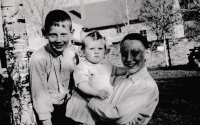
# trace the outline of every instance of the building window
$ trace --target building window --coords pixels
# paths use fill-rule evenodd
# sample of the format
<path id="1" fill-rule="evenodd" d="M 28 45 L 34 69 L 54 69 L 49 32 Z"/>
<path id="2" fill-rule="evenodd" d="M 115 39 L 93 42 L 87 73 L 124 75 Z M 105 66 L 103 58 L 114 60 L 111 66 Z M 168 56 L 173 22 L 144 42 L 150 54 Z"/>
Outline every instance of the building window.
<path id="1" fill-rule="evenodd" d="M 122 32 L 121 27 L 117 27 L 116 29 L 117 33 L 121 33 Z"/>
<path id="2" fill-rule="evenodd" d="M 145 37 L 147 37 L 147 35 L 146 30 L 141 30 L 140 33 L 141 34 Z"/>

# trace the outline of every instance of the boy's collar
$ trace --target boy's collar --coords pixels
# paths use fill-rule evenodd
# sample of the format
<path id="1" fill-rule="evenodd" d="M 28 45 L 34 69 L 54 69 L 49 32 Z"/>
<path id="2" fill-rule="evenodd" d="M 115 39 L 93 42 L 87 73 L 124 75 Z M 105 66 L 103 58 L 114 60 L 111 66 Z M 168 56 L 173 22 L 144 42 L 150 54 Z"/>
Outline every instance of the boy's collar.
<path id="1" fill-rule="evenodd" d="M 142 76 L 146 74 L 147 70 L 147 69 L 148 68 L 144 67 L 142 69 L 135 73 L 130 75 L 129 71 L 128 73 L 127 71 L 126 76 L 125 74 L 123 78 L 128 79 L 130 79 L 134 82 L 140 78 Z"/>
<path id="2" fill-rule="evenodd" d="M 52 48 L 51 48 L 49 43 L 45 46 L 45 50 L 50 53 L 53 57 L 57 57 L 63 54 L 63 52 L 60 54 L 57 53 L 52 50 Z"/>

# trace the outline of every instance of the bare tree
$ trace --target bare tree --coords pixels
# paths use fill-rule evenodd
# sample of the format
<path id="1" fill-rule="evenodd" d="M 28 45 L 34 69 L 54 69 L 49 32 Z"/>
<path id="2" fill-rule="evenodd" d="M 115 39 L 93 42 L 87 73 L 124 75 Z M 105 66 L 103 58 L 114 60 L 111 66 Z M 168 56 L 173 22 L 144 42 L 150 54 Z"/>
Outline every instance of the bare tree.
<path id="1" fill-rule="evenodd" d="M 123 22 L 124 26 L 127 26 L 127 31 L 129 32 L 131 30 L 130 27 L 130 20 L 135 19 L 137 18 L 139 14 L 139 10 L 141 5 L 139 4 L 141 4 L 141 0 L 111 0 L 110 2 L 110 6 L 113 6 L 108 9 L 111 9 L 112 7 L 113 15 L 112 13 L 113 18 L 112 18 L 115 22 L 117 24 L 122 24 Z"/>
<path id="2" fill-rule="evenodd" d="M 180 14 L 177 10 L 174 9 L 174 0 L 143 0 L 142 3 L 142 5 L 140 11 L 140 17 L 139 15 L 140 21 L 141 21 L 145 23 L 149 28 L 150 26 L 151 31 L 156 34 L 158 39 L 160 39 L 164 40 L 164 44 L 166 60 L 167 66 L 171 66 L 171 62 L 170 55 L 169 47 L 167 47 L 166 37 L 170 37 L 173 38 L 174 30 L 174 25 L 176 25 L 182 23 L 182 18 Z"/>
<path id="3" fill-rule="evenodd" d="M 29 83 L 29 73 L 28 66 L 29 62 L 28 53 L 28 42 L 26 28 L 24 16 L 23 11 L 23 5 L 20 0 L 1 0 L 2 4 L 1 8 L 2 10 L 3 23 L 4 41 L 4 46 L 6 50 L 6 58 L 8 77 L 9 81 L 12 81 L 12 89 L 13 87 L 11 102 L 12 107 L 11 120 L 11 124 L 16 125 L 35 125 L 37 124 L 35 118 L 32 105 L 30 96 Z"/>
<path id="4" fill-rule="evenodd" d="M 200 0 L 189 0 L 191 1 L 182 0 L 180 4 L 181 4 L 182 8 L 178 11 L 182 12 L 184 21 L 185 21 L 186 36 L 194 37 L 199 35 L 200 33 Z M 188 23 L 194 25 L 187 25 Z"/>
<path id="5" fill-rule="evenodd" d="M 35 29 L 34 30 L 41 36 L 42 35 L 41 33 L 41 29 L 43 26 L 45 18 L 48 12 L 55 9 L 63 9 L 63 7 L 71 0 L 22 0 L 22 1 L 24 5 L 25 12 L 25 16 L 30 27 Z"/>

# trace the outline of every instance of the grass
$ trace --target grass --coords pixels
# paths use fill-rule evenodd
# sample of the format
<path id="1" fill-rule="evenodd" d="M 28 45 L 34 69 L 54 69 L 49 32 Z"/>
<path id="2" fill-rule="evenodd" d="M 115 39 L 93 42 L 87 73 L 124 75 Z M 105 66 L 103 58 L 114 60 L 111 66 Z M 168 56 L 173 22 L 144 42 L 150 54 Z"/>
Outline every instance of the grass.
<path id="1" fill-rule="evenodd" d="M 169 69 L 153 69 L 149 70 L 152 77 L 156 80 L 160 92 L 159 101 L 158 105 L 149 123 L 149 125 L 200 125 L 200 71 L 190 70 L 181 70 L 175 69 L 177 70 Z"/>

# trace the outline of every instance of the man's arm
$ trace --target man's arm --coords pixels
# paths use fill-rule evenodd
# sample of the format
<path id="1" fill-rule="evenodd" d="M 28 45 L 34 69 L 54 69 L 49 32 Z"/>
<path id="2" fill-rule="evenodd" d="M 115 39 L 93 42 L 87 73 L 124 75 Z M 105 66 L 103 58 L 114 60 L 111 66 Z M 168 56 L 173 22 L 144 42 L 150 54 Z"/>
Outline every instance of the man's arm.
<path id="1" fill-rule="evenodd" d="M 141 89 L 143 90 L 133 92 L 133 93 L 126 97 L 126 99 L 115 105 L 111 104 L 105 104 L 102 102 L 94 98 L 89 101 L 88 107 L 91 109 L 102 118 L 106 120 L 107 121 L 113 122 L 119 124 L 126 124 L 130 122 L 135 125 L 136 122 L 140 122 L 139 121 L 138 117 L 143 118 L 142 121 L 147 121 L 151 116 L 154 111 L 158 101 L 156 100 L 158 95 L 158 93 L 156 90 L 148 89 Z M 138 115 L 141 113 L 143 115 Z M 152 107 L 153 105 L 153 109 Z"/>
<path id="2" fill-rule="evenodd" d="M 39 119 L 45 122 L 45 120 L 50 120 L 51 118 L 51 112 L 53 111 L 53 107 L 50 95 L 49 94 L 47 84 L 47 74 L 45 70 L 45 66 L 44 58 L 43 58 L 39 55 L 32 55 L 30 63 L 30 74 L 31 92 L 32 98 L 34 107 L 39 117 Z M 51 121 L 48 121 L 48 125 L 49 123 Z"/>

